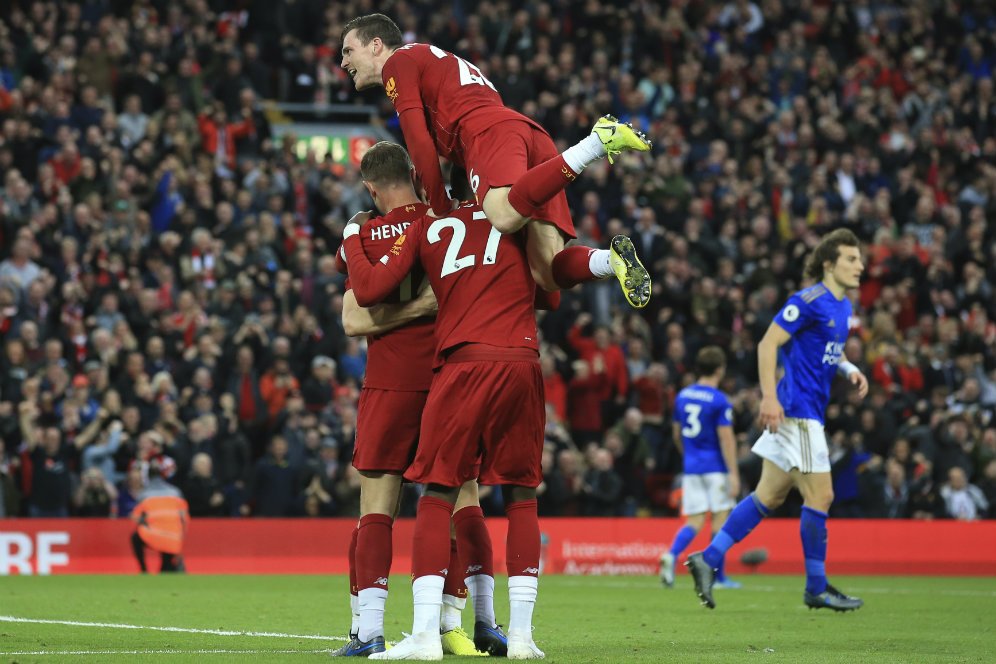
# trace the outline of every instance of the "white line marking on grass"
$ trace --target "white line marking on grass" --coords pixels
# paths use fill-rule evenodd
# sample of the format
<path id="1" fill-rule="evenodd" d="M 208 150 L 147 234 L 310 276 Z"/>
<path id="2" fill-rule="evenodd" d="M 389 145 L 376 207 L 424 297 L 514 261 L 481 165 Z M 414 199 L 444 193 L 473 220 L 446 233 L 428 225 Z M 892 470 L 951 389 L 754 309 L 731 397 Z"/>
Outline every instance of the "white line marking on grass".
<path id="1" fill-rule="evenodd" d="M 330 641 L 348 641 L 349 637 L 339 636 L 311 635 L 292 634 L 276 632 L 263 632 L 239 630 L 206 629 L 165 626 L 150 626 L 116 623 L 88 622 L 64 620 L 21 618 L 14 616 L 0 615 L 0 622 L 15 623 L 46 624 L 85 627 L 92 627 L 114 629 L 146 630 L 166 632 L 204 634 L 223 636 L 241 636 L 279 638 L 304 639 Z"/>
<path id="2" fill-rule="evenodd" d="M 237 649 L 157 649 L 153 650 L 61 650 L 39 651 L 0 651 L 0 656 L 35 656 L 44 655 L 67 656 L 92 655 L 162 655 L 185 654 L 237 654 L 258 655 L 281 654 L 322 654 L 332 652 L 332 649 L 308 650 L 259 650 Z"/>

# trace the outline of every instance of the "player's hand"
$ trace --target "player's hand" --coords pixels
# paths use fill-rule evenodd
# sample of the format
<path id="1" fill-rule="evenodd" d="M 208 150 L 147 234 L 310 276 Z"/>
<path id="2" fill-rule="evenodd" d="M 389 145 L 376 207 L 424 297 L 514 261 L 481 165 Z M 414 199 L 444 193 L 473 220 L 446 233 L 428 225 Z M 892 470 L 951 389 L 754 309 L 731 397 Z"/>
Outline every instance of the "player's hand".
<path id="1" fill-rule="evenodd" d="M 361 226 L 374 216 L 374 211 L 358 211 L 346 224 L 356 224 Z"/>
<path id="2" fill-rule="evenodd" d="M 738 473 L 728 473 L 728 495 L 732 498 L 736 499 L 739 495 L 740 491 L 740 479 Z"/>
<path id="3" fill-rule="evenodd" d="M 868 394 L 869 388 L 869 384 L 865 375 L 862 372 L 858 371 L 853 373 L 848 377 L 851 384 L 857 386 L 859 397 L 863 399 Z"/>
<path id="4" fill-rule="evenodd" d="M 783 422 L 785 417 L 783 408 L 776 396 L 766 396 L 762 398 L 760 406 L 759 422 L 761 427 L 766 429 L 772 433 L 776 433 L 779 425 Z"/>

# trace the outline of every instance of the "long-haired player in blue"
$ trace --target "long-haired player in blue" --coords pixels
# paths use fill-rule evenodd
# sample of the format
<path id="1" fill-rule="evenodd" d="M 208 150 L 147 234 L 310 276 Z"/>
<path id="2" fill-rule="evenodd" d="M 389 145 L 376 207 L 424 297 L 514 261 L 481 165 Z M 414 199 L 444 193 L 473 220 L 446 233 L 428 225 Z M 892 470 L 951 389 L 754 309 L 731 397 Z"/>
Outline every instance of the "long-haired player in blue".
<path id="1" fill-rule="evenodd" d="M 804 501 L 800 525 L 806 572 L 805 605 L 843 611 L 861 608 L 863 600 L 845 595 L 828 583 L 825 570 L 827 546 L 827 514 L 833 498 L 828 447 L 824 431 L 824 418 L 833 379 L 839 372 L 857 388 L 862 399 L 869 391 L 866 377 L 842 356 L 853 308 L 845 292 L 858 287 L 864 267 L 857 238 L 850 230 L 840 229 L 827 234 L 817 246 L 805 268 L 805 275 L 817 283 L 792 295 L 771 324 L 757 349 L 761 392 L 760 425 L 766 429 L 751 449 L 764 459 L 758 487 L 736 506 L 707 549 L 690 555 L 686 564 L 691 570 L 697 594 L 706 607 L 716 607 L 712 594 L 715 572 L 727 550 L 747 536 L 770 512 L 782 505 L 792 487 L 799 489 Z M 775 379 L 779 355 L 785 372 L 780 382 Z"/>
<path id="2" fill-rule="evenodd" d="M 685 524 L 676 534 L 669 550 L 662 555 L 660 562 L 660 577 L 665 586 L 673 587 L 675 562 L 703 526 L 707 516 L 711 516 L 712 533 L 716 534 L 735 504 L 740 491 L 740 486 L 735 439 L 732 424 L 732 407 L 727 396 L 718 388 L 727 368 L 724 350 L 717 346 L 707 346 L 699 351 L 696 357 L 696 382 L 680 391 L 674 408 L 673 439 L 683 455 L 682 508 Z M 739 587 L 738 583 L 726 578 L 722 559 L 717 566 L 716 587 Z"/>

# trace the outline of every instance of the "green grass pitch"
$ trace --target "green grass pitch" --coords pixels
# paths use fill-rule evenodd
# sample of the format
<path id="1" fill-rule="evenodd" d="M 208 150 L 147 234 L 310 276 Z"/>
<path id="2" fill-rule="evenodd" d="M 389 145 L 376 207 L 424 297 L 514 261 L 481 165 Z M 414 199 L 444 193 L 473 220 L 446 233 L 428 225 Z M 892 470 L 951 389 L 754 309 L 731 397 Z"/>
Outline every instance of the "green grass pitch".
<path id="1" fill-rule="evenodd" d="M 543 577 L 533 635 L 550 662 L 821 662 L 865 663 L 870 662 L 991 662 L 996 660 L 996 578 L 840 577 L 832 579 L 843 591 L 863 597 L 867 603 L 859 612 L 844 614 L 807 610 L 802 604 L 802 578 L 787 576 L 741 576 L 742 590 L 716 590 L 718 608 L 712 612 L 698 605 L 687 575 L 681 575 L 674 590 L 663 589 L 655 577 Z M 350 621 L 344 576 L 54 576 L 50 577 L 0 577 L 0 662 L 290 662 L 327 661 L 329 650 L 341 645 Z M 398 640 L 411 627 L 410 582 L 404 575 L 392 577 L 386 624 L 388 640 Z M 499 580 L 496 606 L 500 622 L 508 619 L 503 578 Z M 472 628 L 473 616 L 468 608 L 463 624 Z M 190 631 L 151 630 L 146 627 L 177 628 Z"/>

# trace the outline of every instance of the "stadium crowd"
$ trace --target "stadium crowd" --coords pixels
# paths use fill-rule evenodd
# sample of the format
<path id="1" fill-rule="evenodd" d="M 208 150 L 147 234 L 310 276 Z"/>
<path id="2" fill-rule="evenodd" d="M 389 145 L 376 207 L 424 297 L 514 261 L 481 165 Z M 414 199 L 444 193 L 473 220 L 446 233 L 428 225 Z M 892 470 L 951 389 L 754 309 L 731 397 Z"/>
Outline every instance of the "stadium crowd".
<path id="1" fill-rule="evenodd" d="M 594 165 L 567 190 L 581 242 L 602 247 L 615 233 L 629 233 L 655 280 L 651 306 L 635 313 L 610 282 L 574 288 L 541 322 L 548 419 L 540 515 L 675 514 L 680 460 L 671 439 L 671 408 L 699 347 L 717 343 L 728 351 L 726 390 L 733 400 L 745 492 L 757 478 L 760 462 L 747 451 L 759 432 L 756 344 L 786 296 L 801 286 L 803 259 L 822 233 L 843 225 L 863 239 L 867 265 L 844 353 L 873 383 L 864 403 L 842 382 L 827 412 L 837 516 L 996 518 L 996 8 L 986 1 L 682 0 L 659 2 L 401 0 L 377 6 L 397 20 L 408 40 L 434 43 L 479 65 L 509 105 L 542 123 L 562 148 L 581 139 L 604 112 L 634 123 L 654 140 L 653 153 Z M 58 2 L 13 1 L 0 8 L 0 516 L 125 516 L 136 503 L 152 458 L 165 454 L 194 515 L 356 515 L 360 481 L 349 462 L 365 359 L 365 342 L 345 335 L 341 320 L 344 276 L 335 272 L 334 257 L 346 219 L 371 205 L 354 166 L 296 156 L 293 136 L 275 139 L 260 100 L 378 105 L 374 122 L 400 134 L 389 100 L 379 92 L 358 94 L 338 64 L 342 25 L 372 8 L 369 2 L 89 0 Z M 483 492 L 486 509 L 498 514 L 499 492 Z"/>

